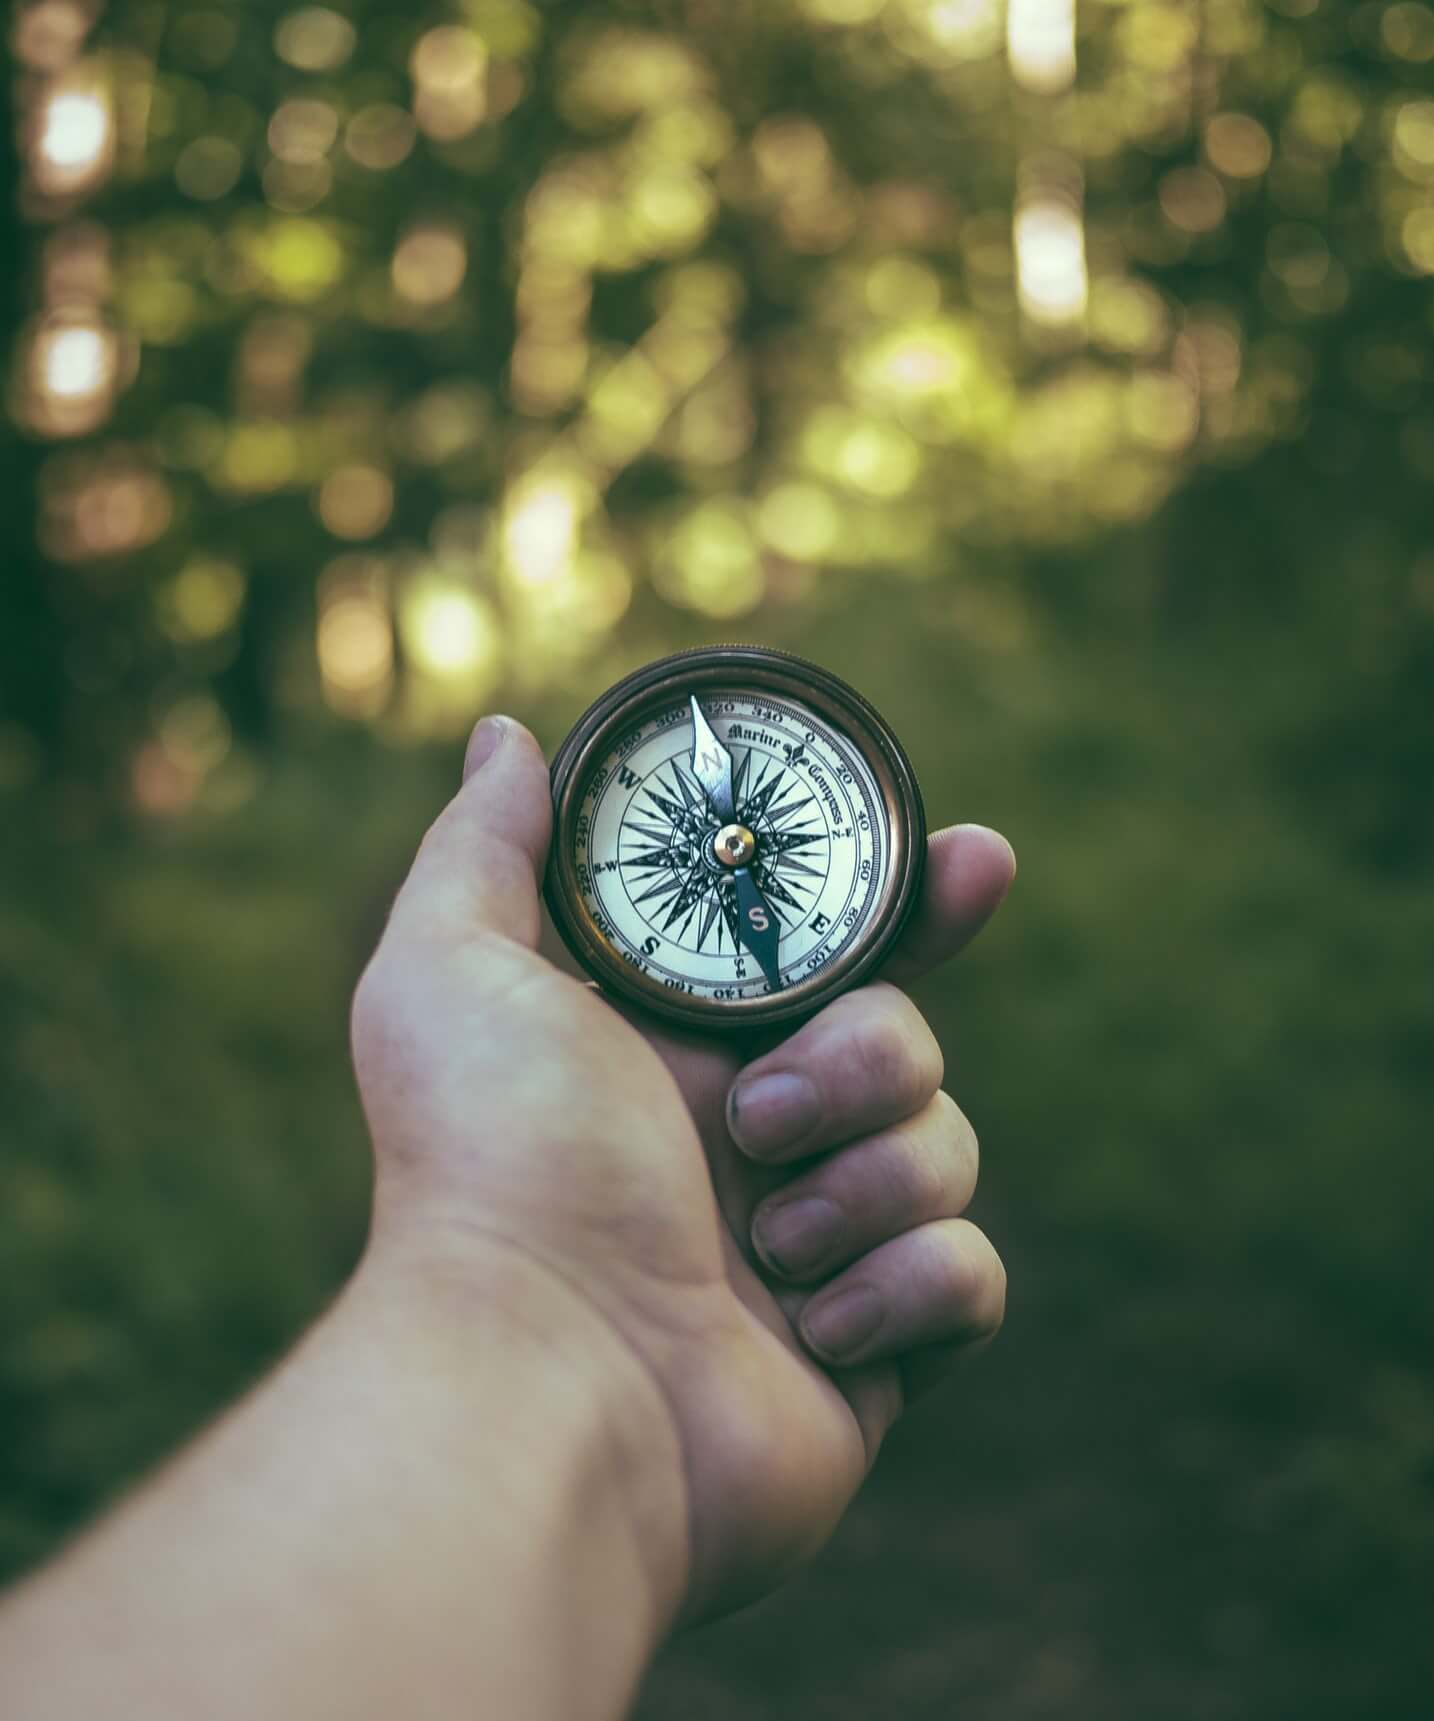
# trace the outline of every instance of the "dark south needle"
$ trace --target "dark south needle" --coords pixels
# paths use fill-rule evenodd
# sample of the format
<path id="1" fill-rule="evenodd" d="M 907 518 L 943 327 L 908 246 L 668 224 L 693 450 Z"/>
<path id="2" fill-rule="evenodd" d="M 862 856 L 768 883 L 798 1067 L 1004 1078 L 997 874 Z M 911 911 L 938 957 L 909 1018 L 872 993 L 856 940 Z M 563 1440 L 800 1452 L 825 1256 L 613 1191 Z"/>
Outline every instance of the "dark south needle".
<path id="1" fill-rule="evenodd" d="M 713 843 L 718 860 L 732 871 L 738 907 L 737 922 L 742 940 L 752 954 L 774 993 L 782 989 L 777 950 L 781 923 L 755 882 L 749 867 L 758 847 L 752 830 L 737 823 L 733 787 L 733 762 L 729 751 L 711 729 L 695 695 L 690 696 L 693 727 L 691 768 L 721 826 Z"/>

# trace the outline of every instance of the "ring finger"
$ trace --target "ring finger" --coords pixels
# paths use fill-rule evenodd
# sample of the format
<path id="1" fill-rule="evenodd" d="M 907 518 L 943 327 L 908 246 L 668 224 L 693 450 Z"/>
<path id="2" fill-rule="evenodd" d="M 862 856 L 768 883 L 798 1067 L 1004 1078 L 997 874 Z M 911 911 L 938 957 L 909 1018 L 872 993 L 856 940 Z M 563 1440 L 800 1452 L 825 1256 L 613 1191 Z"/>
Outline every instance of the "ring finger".
<path id="1" fill-rule="evenodd" d="M 765 1198 L 754 1212 L 751 1226 L 754 1249 L 770 1269 L 792 1282 L 809 1282 L 828 1275 L 885 1241 L 926 1222 L 959 1216 L 970 1202 L 977 1180 L 978 1150 L 975 1132 L 953 1099 L 942 1090 L 913 1118 L 834 1153 Z"/>

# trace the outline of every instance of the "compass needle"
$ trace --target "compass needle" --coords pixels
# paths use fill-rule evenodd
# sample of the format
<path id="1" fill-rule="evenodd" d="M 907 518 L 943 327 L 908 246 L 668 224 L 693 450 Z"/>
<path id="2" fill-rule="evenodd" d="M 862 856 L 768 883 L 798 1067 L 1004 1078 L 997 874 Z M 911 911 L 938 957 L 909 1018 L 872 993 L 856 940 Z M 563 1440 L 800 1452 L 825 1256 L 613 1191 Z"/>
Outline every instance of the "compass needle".
<path id="1" fill-rule="evenodd" d="M 758 963 L 773 993 L 779 991 L 783 985 L 778 958 L 781 921 L 756 884 L 749 870 L 745 867 L 737 870 L 734 876 L 738 908 L 738 921 L 742 940 Z"/>
<path id="2" fill-rule="evenodd" d="M 712 730 L 694 693 L 690 699 L 692 722 L 691 772 L 705 793 L 707 801 L 719 820 L 727 822 L 734 818 L 733 761 L 730 753 Z"/>

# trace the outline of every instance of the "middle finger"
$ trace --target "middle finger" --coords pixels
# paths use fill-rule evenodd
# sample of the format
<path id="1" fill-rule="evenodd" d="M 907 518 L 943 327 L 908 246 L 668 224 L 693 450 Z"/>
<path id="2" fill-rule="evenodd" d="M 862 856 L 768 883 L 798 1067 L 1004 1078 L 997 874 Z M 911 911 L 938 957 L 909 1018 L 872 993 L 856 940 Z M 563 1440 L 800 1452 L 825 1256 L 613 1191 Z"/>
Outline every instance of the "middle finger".
<path id="1" fill-rule="evenodd" d="M 732 1140 L 752 1159 L 778 1164 L 823 1151 L 896 1123 L 919 1112 L 940 1088 L 944 1069 L 941 1049 L 921 1013 L 905 994 L 887 983 L 875 983 L 839 997 L 779 1046 L 741 1071 L 728 1094 L 727 1117 Z"/>

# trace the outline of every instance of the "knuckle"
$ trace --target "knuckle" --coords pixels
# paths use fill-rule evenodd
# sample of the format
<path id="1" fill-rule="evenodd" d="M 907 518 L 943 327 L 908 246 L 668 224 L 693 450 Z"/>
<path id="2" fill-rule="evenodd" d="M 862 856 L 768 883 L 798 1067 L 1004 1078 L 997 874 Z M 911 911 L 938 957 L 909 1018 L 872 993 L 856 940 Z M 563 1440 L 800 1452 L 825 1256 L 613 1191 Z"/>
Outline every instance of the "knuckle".
<path id="1" fill-rule="evenodd" d="M 976 1260 L 974 1326 L 984 1337 L 994 1334 L 1003 1325 L 1007 1295 L 1007 1272 L 1000 1255 L 983 1233 L 973 1229 L 973 1240 L 979 1239 L 979 1247 L 975 1252 Z"/>
<path id="2" fill-rule="evenodd" d="M 958 1105 L 945 1090 L 938 1090 L 901 1140 L 899 1154 L 908 1202 L 923 1219 L 954 1217 L 960 1213 L 973 1197 L 978 1177 L 978 1157 L 975 1135 Z"/>
<path id="3" fill-rule="evenodd" d="M 867 1073 L 873 1077 L 888 1080 L 904 1073 L 908 1060 L 908 1036 L 904 1026 L 892 1011 L 884 1009 L 871 1015 L 863 1024 L 857 1040 L 857 1052 Z"/>
<path id="4" fill-rule="evenodd" d="M 925 1021 L 911 1003 L 893 989 L 877 1010 L 871 1011 L 855 1038 L 854 1055 L 865 1084 L 874 1090 L 919 1105 L 939 1086 L 943 1071 L 940 1048 Z"/>
<path id="5" fill-rule="evenodd" d="M 941 1110 L 940 1133 L 958 1170 L 958 1181 L 969 1192 L 975 1184 L 980 1158 L 978 1137 L 969 1119 L 959 1105 L 944 1089 L 936 1097 Z"/>
<path id="6" fill-rule="evenodd" d="M 976 1302 L 983 1288 L 983 1271 L 981 1265 L 963 1245 L 959 1235 L 946 1235 L 943 1239 L 933 1264 L 933 1272 L 942 1301 L 953 1310 L 968 1311 Z"/>
<path id="7" fill-rule="evenodd" d="M 969 1336 L 986 1336 L 996 1331 L 1003 1322 L 1006 1297 L 1006 1272 L 1003 1262 L 985 1234 L 965 1221 L 954 1221 L 934 1235 L 931 1268 L 935 1291 L 954 1324 Z"/>
<path id="8" fill-rule="evenodd" d="M 899 1171 L 895 1179 L 899 1184 L 901 1206 L 920 1219 L 936 1217 L 943 1213 L 951 1196 L 951 1177 L 945 1155 L 936 1144 L 919 1136 L 915 1136 L 904 1143 L 898 1157 Z"/>

